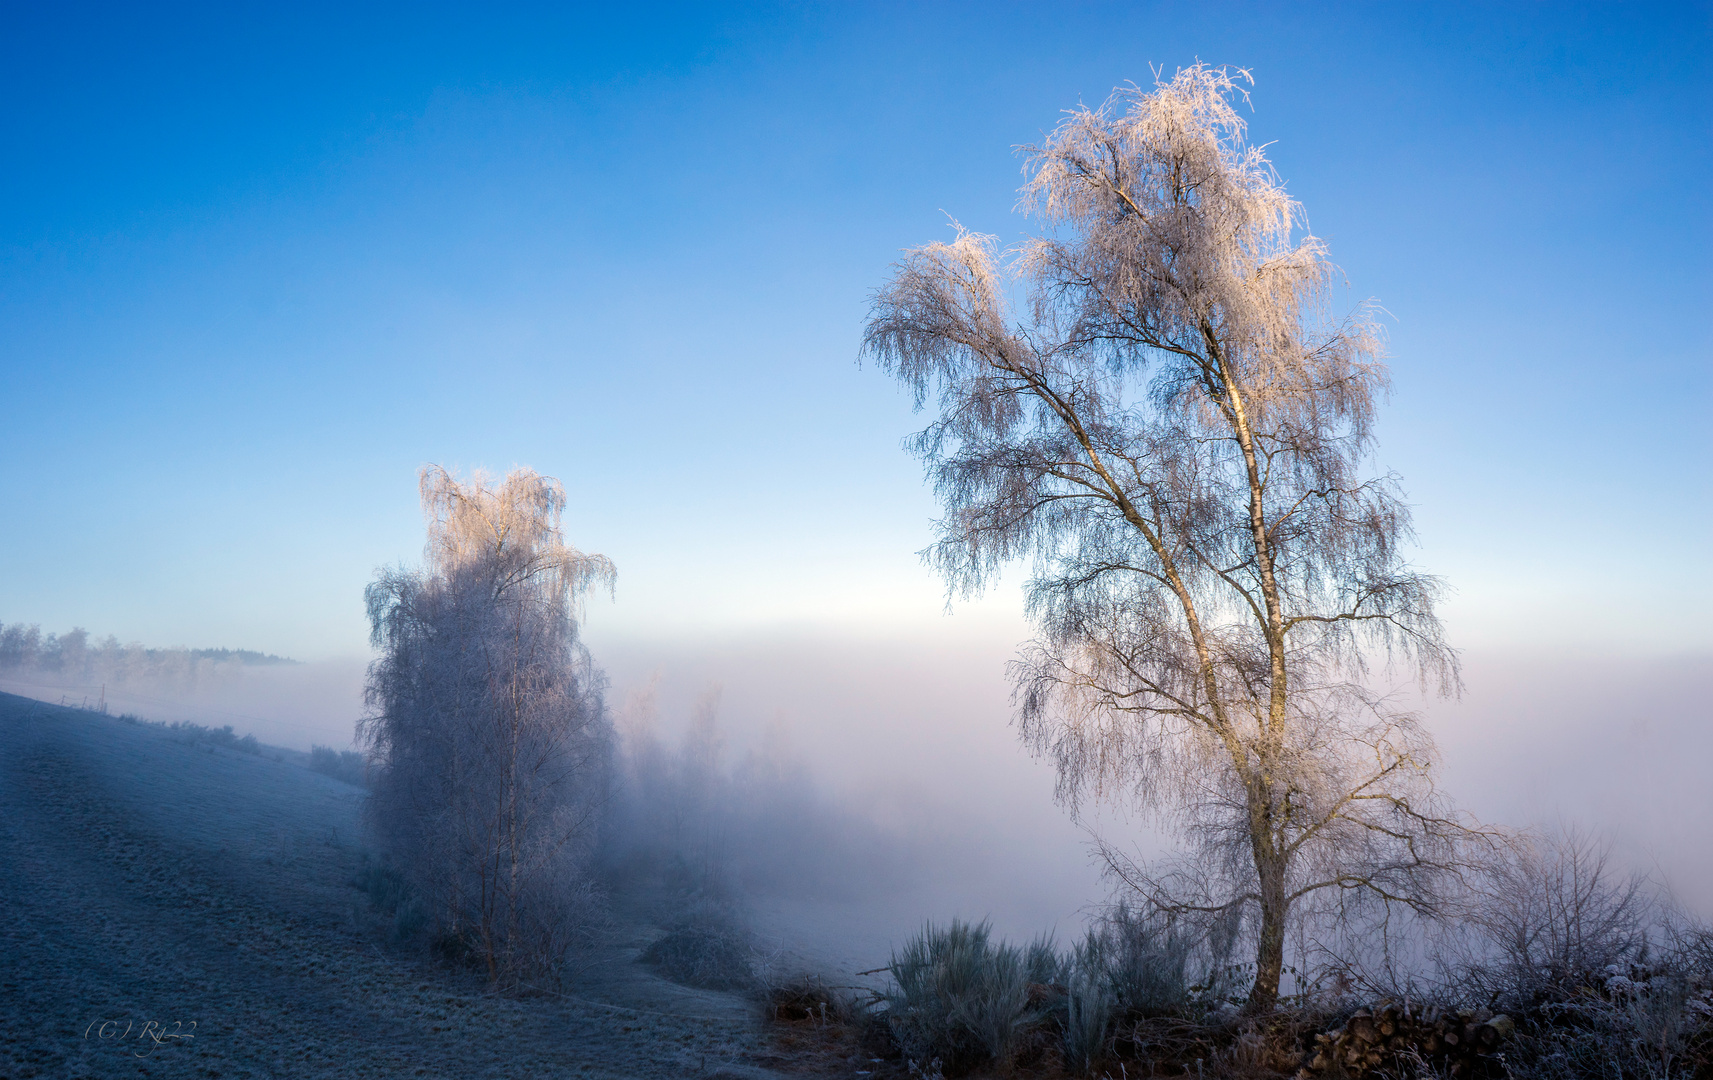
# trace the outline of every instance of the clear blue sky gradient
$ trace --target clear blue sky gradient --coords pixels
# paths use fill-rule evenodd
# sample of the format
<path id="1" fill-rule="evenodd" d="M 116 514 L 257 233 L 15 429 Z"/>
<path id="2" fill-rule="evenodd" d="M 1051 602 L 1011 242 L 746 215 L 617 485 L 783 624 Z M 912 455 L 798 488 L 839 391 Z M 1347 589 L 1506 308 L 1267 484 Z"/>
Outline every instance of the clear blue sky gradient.
<path id="1" fill-rule="evenodd" d="M 1013 211 L 1021 157 L 1066 107 L 1201 59 L 1254 71 L 1251 127 L 1351 281 L 1348 303 L 1374 296 L 1389 310 L 1395 392 L 1381 422 L 1379 464 L 1399 470 L 1417 510 L 1420 563 L 1452 580 L 1452 639 L 1672 652 L 1708 650 L 1710 223 L 1710 11 L 1694 5 L 1127 5 L 892 5 L 369 9 L 9 5 L 0 45 L 0 461 L 0 617 L 163 644 L 246 647 L 315 659 L 365 650 L 360 590 L 378 565 L 419 557 L 418 466 L 536 467 L 568 484 L 571 539 L 618 562 L 619 598 L 591 610 L 592 625 L 635 635 L 785 624 L 920 628 L 941 617 L 941 592 L 913 555 L 930 540 L 933 502 L 899 441 L 923 422 L 881 372 L 854 363 L 869 296 L 901 249 L 946 236 L 946 214 L 1011 243 L 1030 226 Z M 974 609 L 1014 620 L 1014 590 Z"/>

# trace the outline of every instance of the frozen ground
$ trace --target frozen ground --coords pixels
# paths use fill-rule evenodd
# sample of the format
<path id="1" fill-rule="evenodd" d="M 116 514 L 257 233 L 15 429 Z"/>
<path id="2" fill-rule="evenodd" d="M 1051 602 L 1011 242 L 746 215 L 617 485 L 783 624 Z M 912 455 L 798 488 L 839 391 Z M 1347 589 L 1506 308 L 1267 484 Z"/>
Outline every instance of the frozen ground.
<path id="1" fill-rule="evenodd" d="M 647 928 L 619 926 L 582 967 L 571 998 L 514 1000 L 487 995 L 480 984 L 383 946 L 369 925 L 365 899 L 348 884 L 359 861 L 357 790 L 292 763 L 171 741 L 158 730 L 0 694 L 0 1076 L 301 1077 L 637 1077 L 760 1076 L 810 1063 L 783 1059 L 749 1005 L 734 996 L 677 987 L 634 962 Z"/>

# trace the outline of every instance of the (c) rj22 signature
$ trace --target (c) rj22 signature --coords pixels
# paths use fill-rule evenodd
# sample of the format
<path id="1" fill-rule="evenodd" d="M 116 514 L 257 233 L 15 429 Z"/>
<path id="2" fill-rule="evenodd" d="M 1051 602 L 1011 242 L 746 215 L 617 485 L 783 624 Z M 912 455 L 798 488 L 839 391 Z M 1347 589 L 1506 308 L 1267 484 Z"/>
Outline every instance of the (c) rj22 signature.
<path id="1" fill-rule="evenodd" d="M 170 1024 L 173 1030 L 168 1032 L 166 1023 L 151 1020 L 143 1022 L 135 1037 L 140 1040 L 146 1038 L 152 1041 L 147 1053 L 133 1052 L 133 1056 L 144 1058 L 151 1056 L 170 1041 L 193 1039 L 197 1021 L 183 1022 L 175 1021 Z M 137 1021 L 105 1020 L 98 1019 L 90 1023 L 86 1029 L 84 1037 L 87 1041 L 93 1036 L 96 1040 L 121 1042 L 130 1037 Z M 119 1030 L 122 1022 L 125 1029 Z"/>

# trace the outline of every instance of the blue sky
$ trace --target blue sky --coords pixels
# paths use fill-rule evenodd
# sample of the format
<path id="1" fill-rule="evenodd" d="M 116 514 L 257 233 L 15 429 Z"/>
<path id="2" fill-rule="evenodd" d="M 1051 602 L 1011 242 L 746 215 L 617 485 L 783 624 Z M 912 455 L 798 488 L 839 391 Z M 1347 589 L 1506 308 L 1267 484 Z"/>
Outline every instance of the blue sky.
<path id="1" fill-rule="evenodd" d="M 791 626 L 930 633 L 944 624 L 941 590 L 913 554 L 929 541 L 933 502 L 899 441 L 923 422 L 880 372 L 854 363 L 867 300 L 902 248 L 945 236 L 945 214 L 1013 242 L 1029 224 L 1011 211 L 1020 177 L 1015 145 L 1038 139 L 1064 108 L 1199 60 L 1253 70 L 1252 128 L 1350 280 L 1349 302 L 1375 297 L 1389 310 L 1395 394 L 1381 421 L 1379 463 L 1399 471 L 1417 511 L 1420 561 L 1460 590 L 1447 611 L 1454 644 L 1529 643 L 1650 654 L 1707 653 L 1709 510 L 1710 6 L 847 5 L 770 7 L 273 9 L 9 6 L 0 48 L 0 462 L 0 618 L 174 645 L 246 647 L 316 659 L 365 650 L 361 589 L 378 565 L 419 557 L 418 467 L 532 467 L 566 481 L 571 539 L 618 562 L 618 599 L 590 610 L 591 633 L 709 635 Z M 958 618 L 1016 623 L 1017 592 L 1003 588 Z"/>

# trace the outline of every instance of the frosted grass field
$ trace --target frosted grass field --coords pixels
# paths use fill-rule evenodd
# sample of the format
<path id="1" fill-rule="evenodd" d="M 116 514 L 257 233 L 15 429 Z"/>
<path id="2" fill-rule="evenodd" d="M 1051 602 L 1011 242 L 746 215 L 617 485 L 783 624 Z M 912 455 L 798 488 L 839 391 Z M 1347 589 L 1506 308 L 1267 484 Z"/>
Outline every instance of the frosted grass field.
<path id="1" fill-rule="evenodd" d="M 633 961 L 648 940 L 646 928 L 615 926 L 581 963 L 577 997 L 496 997 L 477 980 L 384 945 L 365 896 L 350 884 L 363 855 L 357 843 L 360 791 L 287 760 L 174 742 L 159 729 L 4 694 L 0 700 L 0 909 L 0 1012 L 9 1035 L 0 1051 L 0 1073 L 6 1076 L 451 1077 L 675 1077 L 728 1071 L 755 1076 L 770 1053 L 754 1008 L 737 996 L 675 986 Z"/>

